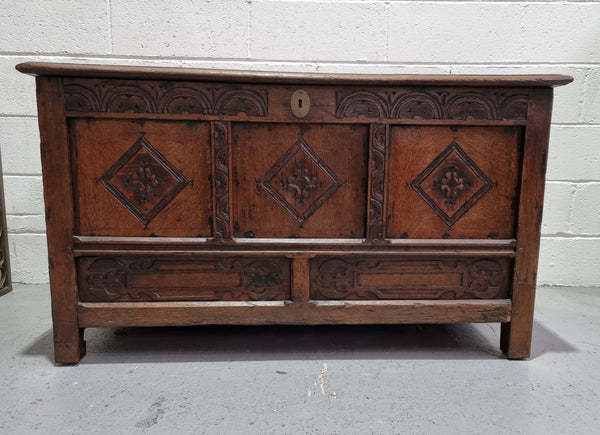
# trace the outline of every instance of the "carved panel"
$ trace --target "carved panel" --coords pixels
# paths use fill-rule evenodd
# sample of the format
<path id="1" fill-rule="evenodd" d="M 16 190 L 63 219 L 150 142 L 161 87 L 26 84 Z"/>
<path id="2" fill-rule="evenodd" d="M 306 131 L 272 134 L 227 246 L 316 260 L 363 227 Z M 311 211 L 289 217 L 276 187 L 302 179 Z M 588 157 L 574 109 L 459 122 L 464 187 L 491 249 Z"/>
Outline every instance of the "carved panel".
<path id="1" fill-rule="evenodd" d="M 276 203 L 286 211 L 300 226 L 344 184 L 318 154 L 317 155 L 301 137 L 284 153 L 264 176 L 263 178 L 257 181 L 258 186 L 270 195 Z"/>
<path id="2" fill-rule="evenodd" d="M 387 238 L 428 239 L 460 239 L 515 238 L 515 218 L 520 176 L 520 156 L 522 149 L 522 128 L 514 126 L 403 126 L 390 126 L 389 165 L 389 183 L 386 187 L 386 212 L 385 229 Z"/>
<path id="3" fill-rule="evenodd" d="M 446 224 L 449 228 L 493 187 L 493 183 L 469 157 L 454 140 L 411 184 L 412 189 L 431 207 Z"/>
<path id="4" fill-rule="evenodd" d="M 278 258 L 259 258 L 231 257 L 192 260 L 150 257 L 105 257 L 101 258 L 83 258 L 79 260 L 79 276 L 80 300 L 85 301 L 130 301 L 219 300 L 279 300 L 288 299 L 290 294 L 290 283 L 289 260 Z"/>
<path id="5" fill-rule="evenodd" d="M 229 146 L 230 124 L 226 122 L 214 122 L 212 127 L 213 131 L 213 148 L 215 199 L 215 222 L 214 239 L 227 239 L 231 237 L 230 224 L 229 177 Z"/>
<path id="6" fill-rule="evenodd" d="M 500 120 L 526 120 L 528 98 L 526 94 L 521 94 L 519 90 L 493 91 L 482 89 L 473 91 L 457 89 L 447 90 L 433 90 L 425 89 L 416 91 L 407 89 L 393 90 L 344 89 L 336 92 L 336 117 L 343 118 L 363 116 L 367 118 L 388 119 L 454 119 L 461 120 L 465 119 Z"/>
<path id="7" fill-rule="evenodd" d="M 310 267 L 311 299 L 483 299 L 506 298 L 509 293 L 510 259 L 492 259 L 470 258 L 454 260 L 448 259 L 430 259 L 408 260 L 368 258 L 347 258 L 324 257 L 311 260 Z"/>
<path id="8" fill-rule="evenodd" d="M 135 217 L 145 226 L 181 192 L 189 182 L 183 174 L 170 163 L 154 148 L 143 135 L 98 181 Z"/>
<path id="9" fill-rule="evenodd" d="M 151 113 L 170 114 L 199 114 L 236 116 L 244 113 L 248 116 L 266 116 L 268 112 L 267 89 L 242 89 L 237 86 L 223 87 L 216 87 L 202 86 L 192 83 L 165 82 L 161 83 L 148 81 L 144 82 L 138 81 L 134 82 L 107 80 L 82 80 L 72 81 L 66 78 L 64 87 L 66 110 L 73 112 Z"/>
<path id="10" fill-rule="evenodd" d="M 385 238 L 384 223 L 384 214 L 383 210 L 384 198 L 385 174 L 386 151 L 387 137 L 387 127 L 384 125 L 371 125 L 371 132 L 370 163 L 370 176 L 369 180 L 370 186 L 369 213 L 368 221 L 369 225 L 368 232 L 368 238 L 373 241 L 380 240 Z"/>
<path id="11" fill-rule="evenodd" d="M 233 238 L 342 238 L 363 239 L 367 237 L 369 137 L 369 125 L 290 123 L 257 123 L 231 122 L 232 169 L 230 169 L 231 191 L 235 201 L 231 202 L 231 221 Z"/>

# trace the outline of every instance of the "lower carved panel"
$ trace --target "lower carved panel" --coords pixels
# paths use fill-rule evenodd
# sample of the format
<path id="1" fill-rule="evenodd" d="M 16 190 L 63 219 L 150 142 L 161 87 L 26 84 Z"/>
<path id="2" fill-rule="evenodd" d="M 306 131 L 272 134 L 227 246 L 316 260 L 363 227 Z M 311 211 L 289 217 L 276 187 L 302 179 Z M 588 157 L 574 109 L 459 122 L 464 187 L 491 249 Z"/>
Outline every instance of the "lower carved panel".
<path id="1" fill-rule="evenodd" d="M 98 301 L 225 301 L 252 300 L 284 300 L 290 298 L 290 264 L 287 258 L 249 258 L 245 257 L 200 259 L 180 259 L 153 257 L 87 257 L 79 259 L 78 266 L 79 296 L 81 301 L 91 302 Z"/>
<path id="2" fill-rule="evenodd" d="M 352 258 L 318 257 L 310 261 L 311 299 L 321 300 L 342 299 L 357 300 L 384 299 L 486 299 L 507 298 L 509 294 L 509 283 L 511 267 L 511 259 L 470 258 L 453 260 L 449 259 L 434 259 L 404 260 L 385 258 Z"/>

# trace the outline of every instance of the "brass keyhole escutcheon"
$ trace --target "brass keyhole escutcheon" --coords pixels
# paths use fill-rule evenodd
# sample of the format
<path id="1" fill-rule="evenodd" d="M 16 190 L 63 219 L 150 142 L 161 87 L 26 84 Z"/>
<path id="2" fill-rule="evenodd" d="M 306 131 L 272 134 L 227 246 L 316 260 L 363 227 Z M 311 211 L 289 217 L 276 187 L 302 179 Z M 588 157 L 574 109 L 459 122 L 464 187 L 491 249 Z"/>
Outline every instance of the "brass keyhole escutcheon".
<path id="1" fill-rule="evenodd" d="M 308 93 L 302 89 L 298 89 L 292 93 L 290 104 L 292 112 L 296 117 L 301 118 L 305 117 L 308 113 L 310 109 L 310 97 Z"/>

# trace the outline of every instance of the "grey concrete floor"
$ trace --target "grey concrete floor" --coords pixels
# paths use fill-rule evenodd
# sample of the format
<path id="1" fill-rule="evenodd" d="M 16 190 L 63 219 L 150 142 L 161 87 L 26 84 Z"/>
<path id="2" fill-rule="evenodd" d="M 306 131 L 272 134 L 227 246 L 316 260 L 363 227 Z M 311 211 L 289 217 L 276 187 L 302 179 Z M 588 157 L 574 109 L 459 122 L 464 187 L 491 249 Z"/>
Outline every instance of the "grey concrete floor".
<path id="1" fill-rule="evenodd" d="M 415 325 L 352 327 L 216 327 L 87 329 L 88 354 L 77 366 L 55 366 L 52 361 L 52 334 L 48 286 L 17 286 L 13 292 L 0 298 L 0 433 L 13 434 L 310 434 L 600 434 L 600 288 L 538 288 L 532 359 L 525 361 L 507 361 L 498 349 L 499 325 Z"/>

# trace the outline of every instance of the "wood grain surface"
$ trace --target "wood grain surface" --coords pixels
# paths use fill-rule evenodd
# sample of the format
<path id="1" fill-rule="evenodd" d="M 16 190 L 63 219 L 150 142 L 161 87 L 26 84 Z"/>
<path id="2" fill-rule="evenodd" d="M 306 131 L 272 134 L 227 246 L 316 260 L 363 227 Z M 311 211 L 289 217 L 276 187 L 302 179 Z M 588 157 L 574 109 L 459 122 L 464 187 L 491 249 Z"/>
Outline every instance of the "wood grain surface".
<path id="1" fill-rule="evenodd" d="M 501 347 L 510 359 L 528 358 L 530 352 L 545 175 L 553 87 L 571 82 L 571 77 L 554 75 L 518 76 L 471 76 L 299 74 L 30 63 L 17 66 L 20 71 L 38 76 L 37 84 L 56 362 L 75 363 L 84 355 L 83 328 L 101 326 L 422 323 L 502 322 Z"/>
<path id="2" fill-rule="evenodd" d="M 251 124 L 240 123 L 232 126 L 233 170 L 233 216 L 234 236 L 249 238 L 365 238 L 368 136 L 367 126 L 339 125 Z"/>
<path id="3" fill-rule="evenodd" d="M 210 124 L 206 122 L 136 121 L 99 120 L 94 119 L 75 119 L 70 124 L 73 155 L 73 171 L 76 176 L 77 202 L 77 235 L 114 236 L 211 237 L 212 206 L 211 183 L 212 165 L 210 161 Z M 141 147 L 135 154 L 131 152 L 141 138 L 154 150 Z M 145 219 L 139 216 L 153 215 Z"/>
<path id="4" fill-rule="evenodd" d="M 493 238 L 506 239 L 515 237 L 515 229 L 518 197 L 517 182 L 520 175 L 520 161 L 522 142 L 520 129 L 511 127 L 410 127 L 392 127 L 392 132 L 388 181 L 389 189 L 387 209 L 388 213 L 387 237 L 416 239 L 455 238 L 459 239 L 472 238 L 480 239 Z"/>

